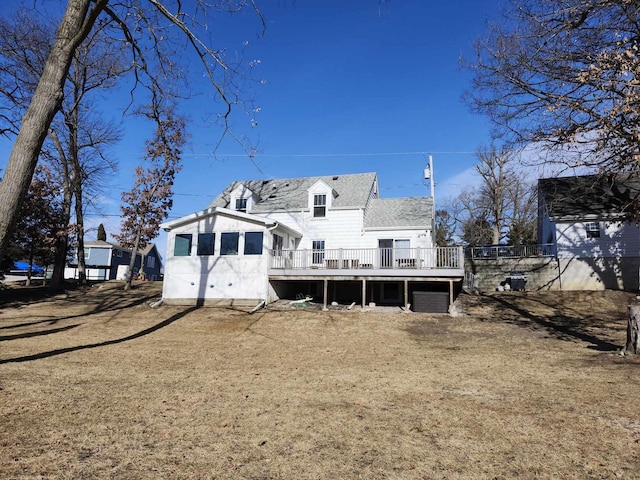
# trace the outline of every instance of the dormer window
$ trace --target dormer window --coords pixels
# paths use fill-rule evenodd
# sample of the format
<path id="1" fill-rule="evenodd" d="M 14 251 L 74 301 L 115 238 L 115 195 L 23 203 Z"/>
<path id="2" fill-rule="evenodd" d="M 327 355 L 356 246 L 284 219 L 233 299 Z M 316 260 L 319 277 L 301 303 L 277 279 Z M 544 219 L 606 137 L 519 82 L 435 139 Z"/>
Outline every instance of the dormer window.
<path id="1" fill-rule="evenodd" d="M 245 198 L 237 198 L 235 201 L 235 210 L 237 211 L 246 212 L 247 208 L 247 199 Z"/>
<path id="2" fill-rule="evenodd" d="M 313 217 L 326 217 L 326 195 L 322 194 L 314 194 Z"/>

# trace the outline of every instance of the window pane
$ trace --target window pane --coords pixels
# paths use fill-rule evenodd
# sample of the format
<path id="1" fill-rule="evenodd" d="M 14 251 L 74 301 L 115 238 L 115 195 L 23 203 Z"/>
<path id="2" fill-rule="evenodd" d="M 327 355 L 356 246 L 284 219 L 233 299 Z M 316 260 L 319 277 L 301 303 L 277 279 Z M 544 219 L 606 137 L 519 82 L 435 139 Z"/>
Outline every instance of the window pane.
<path id="1" fill-rule="evenodd" d="M 245 239 L 244 252 L 245 255 L 262 255 L 263 239 L 263 232 L 246 232 L 244 235 Z"/>
<path id="2" fill-rule="evenodd" d="M 198 236 L 197 255 L 213 255 L 214 253 L 215 233 L 199 233 Z"/>
<path id="3" fill-rule="evenodd" d="M 242 198 L 240 199 L 236 199 L 236 204 L 235 209 L 239 211 L 246 211 L 247 199 Z"/>
<path id="4" fill-rule="evenodd" d="M 175 237 L 174 256 L 189 256 L 191 251 L 192 235 L 190 234 L 177 234 Z"/>
<path id="5" fill-rule="evenodd" d="M 396 252 L 395 250 L 396 257 L 404 259 L 406 258 L 410 258 L 411 254 L 409 247 L 410 247 L 410 240 L 406 239 L 395 240 L 395 245 Z"/>
<path id="6" fill-rule="evenodd" d="M 221 240 L 220 255 L 238 255 L 238 248 L 239 232 L 230 232 L 228 233 L 221 233 Z"/>
<path id="7" fill-rule="evenodd" d="M 326 217 L 326 195 L 314 195 L 314 217 Z"/>

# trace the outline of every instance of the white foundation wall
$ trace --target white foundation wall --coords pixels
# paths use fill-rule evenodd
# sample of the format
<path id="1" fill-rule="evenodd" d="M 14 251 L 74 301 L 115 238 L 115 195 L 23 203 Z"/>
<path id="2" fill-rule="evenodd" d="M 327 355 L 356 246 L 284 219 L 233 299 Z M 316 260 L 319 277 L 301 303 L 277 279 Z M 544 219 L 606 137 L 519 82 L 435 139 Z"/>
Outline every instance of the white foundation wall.
<path id="1" fill-rule="evenodd" d="M 267 269 L 271 235 L 263 224 L 257 224 L 219 215 L 215 215 L 171 230 L 168 235 L 166 262 L 164 269 L 163 298 L 169 302 L 186 303 L 190 300 L 230 300 L 244 299 L 253 301 L 266 299 L 268 294 L 268 284 Z M 263 255 L 244 255 L 244 232 L 263 232 Z M 220 239 L 223 232 L 239 232 L 238 255 L 220 255 Z M 214 255 L 197 255 L 197 242 L 199 233 L 215 233 Z M 179 234 L 192 234 L 192 246 L 190 256 L 174 256 L 175 237 Z"/>

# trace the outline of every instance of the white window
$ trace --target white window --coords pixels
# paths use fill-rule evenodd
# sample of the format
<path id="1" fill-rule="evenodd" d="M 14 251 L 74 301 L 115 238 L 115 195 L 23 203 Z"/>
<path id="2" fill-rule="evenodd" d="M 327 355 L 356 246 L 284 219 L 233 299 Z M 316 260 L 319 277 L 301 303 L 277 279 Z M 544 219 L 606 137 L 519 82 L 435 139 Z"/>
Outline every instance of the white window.
<path id="1" fill-rule="evenodd" d="M 156 267 L 155 266 L 155 257 L 149 256 L 147 258 L 147 267 L 152 268 Z"/>
<path id="2" fill-rule="evenodd" d="M 247 199 L 245 198 L 237 198 L 235 202 L 235 210 L 238 211 L 246 212 L 247 208 Z"/>
<path id="3" fill-rule="evenodd" d="M 85 248 L 84 251 L 84 259 L 86 260 L 90 258 L 90 254 L 91 250 L 90 248 Z"/>
<path id="4" fill-rule="evenodd" d="M 122 257 L 123 255 L 123 254 L 122 250 L 116 250 L 116 256 L 118 257 Z"/>
<path id="5" fill-rule="evenodd" d="M 586 222 L 585 225 L 586 234 L 587 238 L 599 238 L 600 236 L 600 228 L 599 223 L 595 222 Z"/>
<path id="6" fill-rule="evenodd" d="M 314 200 L 313 217 L 326 217 L 326 195 L 322 194 L 314 194 Z"/>

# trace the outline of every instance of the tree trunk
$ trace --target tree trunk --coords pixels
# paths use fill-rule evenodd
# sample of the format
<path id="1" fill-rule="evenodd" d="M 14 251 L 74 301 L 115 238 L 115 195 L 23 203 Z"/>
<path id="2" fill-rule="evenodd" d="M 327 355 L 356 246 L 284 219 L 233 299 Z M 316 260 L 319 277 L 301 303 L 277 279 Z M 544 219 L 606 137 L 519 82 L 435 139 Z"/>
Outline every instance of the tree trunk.
<path id="1" fill-rule="evenodd" d="M 141 227 L 139 226 L 137 230 L 133 248 L 131 253 L 131 257 L 128 270 L 126 276 L 126 282 L 124 286 L 125 291 L 129 290 L 132 286 L 133 272 L 134 267 L 140 240 L 141 236 Z M 141 266 L 142 269 L 142 263 Z"/>
<path id="2" fill-rule="evenodd" d="M 65 228 L 65 232 L 56 239 L 55 251 L 53 269 L 49 289 L 52 292 L 56 292 L 61 289 L 64 279 L 64 271 L 66 266 L 67 256 L 69 245 L 69 236 L 68 225 L 70 225 L 73 190 L 68 160 L 55 129 L 51 129 L 51 137 L 60 157 L 60 164 L 62 171 L 63 194 L 62 213 L 62 224 Z"/>
<path id="3" fill-rule="evenodd" d="M 61 104 L 65 79 L 71 63 L 74 51 L 90 31 L 98 12 L 104 8 L 106 1 L 100 1 L 95 4 L 93 15 L 88 16 L 87 13 L 94 0 L 69 0 L 66 10 L 56 34 L 56 38 L 29 106 L 23 118 L 19 133 L 12 148 L 0 187 L 0 258 L 5 248 L 12 228 L 17 218 L 20 207 L 28 190 L 38 159 L 41 148 L 51 123 Z"/>
<path id="4" fill-rule="evenodd" d="M 640 305 L 631 305 L 629 308 L 627 330 L 627 339 L 624 353 L 629 354 L 640 354 Z"/>
<path id="5" fill-rule="evenodd" d="M 34 259 L 33 254 L 30 254 L 28 262 L 28 267 L 25 285 L 26 287 L 30 287 L 31 286 L 31 282 L 33 270 L 33 265 Z"/>
<path id="6" fill-rule="evenodd" d="M 60 289 L 64 281 L 64 272 L 66 264 L 68 248 L 68 241 L 69 239 L 68 232 L 63 233 L 56 240 L 54 261 L 53 266 L 53 270 L 49 287 L 50 291 L 55 292 Z M 69 224 L 71 212 L 71 193 L 68 188 L 65 187 L 63 206 L 63 218 L 66 225 Z"/>

